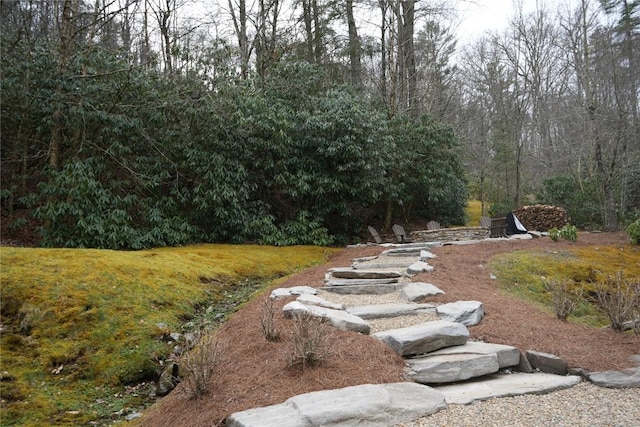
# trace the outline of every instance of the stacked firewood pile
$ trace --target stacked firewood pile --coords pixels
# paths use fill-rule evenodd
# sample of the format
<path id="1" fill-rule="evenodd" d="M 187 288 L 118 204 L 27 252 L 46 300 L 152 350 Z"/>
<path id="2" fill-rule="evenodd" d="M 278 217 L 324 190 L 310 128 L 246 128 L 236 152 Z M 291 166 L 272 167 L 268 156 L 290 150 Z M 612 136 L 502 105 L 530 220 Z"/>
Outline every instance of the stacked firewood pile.
<path id="1" fill-rule="evenodd" d="M 512 212 L 529 231 L 547 231 L 553 228 L 560 228 L 569 223 L 569 217 L 566 210 L 560 207 L 548 205 L 535 205 L 531 206 L 524 206 Z"/>

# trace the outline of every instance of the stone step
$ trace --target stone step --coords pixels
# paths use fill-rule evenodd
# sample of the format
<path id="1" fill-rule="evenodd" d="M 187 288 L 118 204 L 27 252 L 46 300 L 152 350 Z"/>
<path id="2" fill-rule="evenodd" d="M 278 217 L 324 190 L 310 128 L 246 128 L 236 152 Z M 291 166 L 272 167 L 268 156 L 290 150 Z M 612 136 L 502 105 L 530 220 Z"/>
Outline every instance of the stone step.
<path id="1" fill-rule="evenodd" d="M 315 295 L 308 295 L 304 294 L 297 297 L 295 300 L 301 303 L 307 305 L 317 306 L 337 310 L 345 310 L 346 306 L 343 304 L 335 303 L 327 301 Z"/>
<path id="2" fill-rule="evenodd" d="M 416 256 L 423 250 L 431 250 L 435 245 L 417 245 L 419 246 L 403 247 L 395 248 L 386 250 L 381 253 L 383 255 L 388 255 L 392 256 L 397 255 L 407 255 Z"/>
<path id="3" fill-rule="evenodd" d="M 466 326 L 478 325 L 484 316 L 484 307 L 482 303 L 478 301 L 457 301 L 450 303 L 441 305 L 437 307 L 437 313 L 441 319 L 464 324 Z"/>
<path id="4" fill-rule="evenodd" d="M 348 307 L 346 311 L 363 319 L 371 319 L 388 318 L 426 313 L 435 313 L 435 306 L 430 304 L 389 303 L 387 304 L 379 304 L 360 306 Z"/>
<path id="5" fill-rule="evenodd" d="M 386 278 L 382 279 L 333 279 L 326 281 L 326 287 L 339 286 L 367 285 L 376 285 L 393 284 L 398 283 L 399 279 L 397 278 Z"/>
<path id="6" fill-rule="evenodd" d="M 363 319 L 342 310 L 336 310 L 318 306 L 310 305 L 305 305 L 298 301 L 293 301 L 286 304 L 283 308 L 284 317 L 290 318 L 299 314 L 307 313 L 315 317 L 326 319 L 330 324 L 338 329 L 345 331 L 352 331 L 367 334 L 370 332 L 370 325 Z"/>
<path id="7" fill-rule="evenodd" d="M 601 387 L 614 388 L 640 388 L 640 365 L 639 367 L 631 368 L 619 371 L 601 371 L 588 374 L 588 378 L 592 383 Z"/>
<path id="8" fill-rule="evenodd" d="M 462 383 L 439 386 L 434 388 L 443 393 L 448 404 L 469 404 L 475 401 L 499 397 L 507 397 L 528 394 L 543 394 L 574 386 L 582 381 L 581 376 L 563 376 L 545 373 L 515 373 L 511 374 L 494 374 L 487 377 Z"/>
<path id="9" fill-rule="evenodd" d="M 310 295 L 314 295 L 318 292 L 315 288 L 307 286 L 293 286 L 295 287 L 283 288 L 278 288 L 273 290 L 270 295 L 270 299 L 277 299 L 284 298 L 292 296 L 306 294 Z"/>
<path id="10" fill-rule="evenodd" d="M 400 283 L 390 283 L 392 284 L 368 285 L 355 285 L 333 286 L 328 286 L 320 288 L 322 290 L 338 294 L 351 294 L 362 295 L 366 294 L 373 295 L 379 295 L 393 293 L 403 288 L 404 284 Z"/>
<path id="11" fill-rule="evenodd" d="M 518 365 L 520 360 L 520 351 L 515 347 L 500 344 L 496 344 L 474 341 L 468 341 L 463 345 L 445 348 L 430 353 L 426 356 L 457 354 L 496 354 L 498 363 L 500 369 Z"/>
<path id="12" fill-rule="evenodd" d="M 412 276 L 417 274 L 426 272 L 430 272 L 434 270 L 434 267 L 423 261 L 417 261 L 407 267 L 407 271 L 406 271 L 409 276 Z"/>
<path id="13" fill-rule="evenodd" d="M 430 387 L 409 382 L 385 384 L 368 384 L 348 387 L 340 389 L 318 391 L 295 396 L 280 404 L 237 412 L 229 416 L 226 422 L 226 427 L 310 427 L 314 426 L 337 427 L 353 426 L 384 427 L 412 421 L 435 413 L 446 408 L 447 405 L 442 394 Z"/>
<path id="14" fill-rule="evenodd" d="M 428 296 L 432 296 L 441 294 L 445 294 L 442 290 L 435 286 L 431 284 L 422 282 L 412 282 L 414 283 L 409 283 L 404 286 L 400 294 L 401 298 L 406 300 L 412 302 L 418 301 Z"/>
<path id="15" fill-rule="evenodd" d="M 372 335 L 386 344 L 403 357 L 428 353 L 443 348 L 462 344 L 466 343 L 469 336 L 469 332 L 465 326 L 459 323 L 440 320 L 423 323 L 409 327 L 377 332 Z"/>
<path id="16" fill-rule="evenodd" d="M 402 262 L 384 262 L 376 263 L 372 262 L 360 263 L 353 263 L 352 268 L 360 270 L 404 270 L 417 261 L 413 257 L 412 259 Z"/>
<path id="17" fill-rule="evenodd" d="M 327 271 L 329 274 L 335 278 L 342 279 L 381 279 L 398 278 L 402 276 L 402 273 L 394 271 L 365 270 L 358 270 L 351 268 L 348 267 L 344 268 L 334 268 Z"/>
<path id="18" fill-rule="evenodd" d="M 430 355 L 423 357 L 406 360 L 408 366 L 407 373 L 408 377 L 419 383 L 426 384 L 448 383 L 457 382 L 477 377 L 495 373 L 500 369 L 497 356 L 496 354 L 472 354 L 464 353 L 460 354 L 450 354 Z"/>

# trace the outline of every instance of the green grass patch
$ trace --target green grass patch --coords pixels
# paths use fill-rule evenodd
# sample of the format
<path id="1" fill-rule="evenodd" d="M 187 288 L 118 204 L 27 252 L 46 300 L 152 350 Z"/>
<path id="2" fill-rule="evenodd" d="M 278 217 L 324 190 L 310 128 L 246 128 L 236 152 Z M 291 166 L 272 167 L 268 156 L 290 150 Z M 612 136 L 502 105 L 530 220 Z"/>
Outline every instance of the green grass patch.
<path id="1" fill-rule="evenodd" d="M 0 371 L 7 371 L 13 380 L 0 382 L 0 394 L 3 400 L 2 425 L 80 425 L 95 420 L 106 420 L 125 407 L 139 407 L 146 398 L 146 392 L 134 390 L 129 386 L 152 379 L 159 369 L 158 361 L 168 357 L 174 344 L 161 340 L 166 331 L 184 332 L 189 320 L 213 324 L 264 287 L 266 282 L 324 261 L 334 249 L 307 246 L 291 247 L 273 247 L 246 245 L 200 245 L 178 248 L 165 248 L 133 252 L 102 250 L 64 249 L 1 248 L 1 307 L 2 325 Z"/>
<path id="2" fill-rule="evenodd" d="M 573 248 L 566 250 L 517 251 L 499 256 L 492 260 L 491 267 L 501 286 L 508 294 L 536 304 L 553 314 L 553 308 L 550 294 L 545 288 L 544 281 L 551 279 L 572 281 L 574 285 L 584 288 L 584 296 L 569 319 L 579 323 L 600 327 L 609 324 L 607 317 L 591 301 L 596 289 L 596 285 L 607 277 L 622 270 L 624 278 L 640 277 L 640 249 L 626 245 L 621 247 L 612 246 Z"/>

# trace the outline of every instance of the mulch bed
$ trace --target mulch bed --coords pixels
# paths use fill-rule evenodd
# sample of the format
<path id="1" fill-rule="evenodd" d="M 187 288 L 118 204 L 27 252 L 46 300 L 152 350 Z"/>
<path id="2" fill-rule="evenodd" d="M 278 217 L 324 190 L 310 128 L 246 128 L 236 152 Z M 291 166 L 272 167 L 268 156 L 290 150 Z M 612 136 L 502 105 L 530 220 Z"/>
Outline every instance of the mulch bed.
<path id="1" fill-rule="evenodd" d="M 369 383 L 383 383 L 403 381 L 404 359 L 375 339 L 361 334 L 331 330 L 332 354 L 320 367 L 289 367 L 291 321 L 276 315 L 276 326 L 281 332 L 281 341 L 269 342 L 263 337 L 260 326 L 263 298 L 257 298 L 244 306 L 219 329 L 217 336 L 223 350 L 209 394 L 199 399 L 191 399 L 178 388 L 147 411 L 140 424 L 146 426 L 202 426 L 223 425 L 226 417 L 237 411 L 279 403 L 297 394 Z M 500 293 L 495 281 L 490 279 L 488 270 L 479 266 L 487 266 L 494 255 L 515 250 L 552 247 L 556 250 L 574 246 L 627 244 L 625 233 L 583 233 L 574 244 L 566 241 L 552 242 L 547 238 L 524 241 L 490 242 L 467 246 L 446 246 L 433 249 L 439 257 L 430 261 L 436 271 L 416 276 L 412 281 L 429 281 L 444 290 L 445 294 L 434 301 L 478 300 L 484 303 L 486 314 L 480 325 L 469 328 L 472 338 L 515 346 L 524 351 L 529 349 L 555 354 L 568 362 L 570 366 L 583 368 L 589 371 L 619 369 L 632 366 L 630 356 L 640 353 L 640 337 L 563 322 L 535 306 Z M 346 249 L 334 255 L 326 264 L 312 268 L 291 277 L 278 287 L 303 285 L 321 286 L 327 268 L 349 266 L 353 258 L 377 254 L 386 248 L 371 246 Z M 280 310 L 287 301 L 279 301 L 276 310 Z"/>

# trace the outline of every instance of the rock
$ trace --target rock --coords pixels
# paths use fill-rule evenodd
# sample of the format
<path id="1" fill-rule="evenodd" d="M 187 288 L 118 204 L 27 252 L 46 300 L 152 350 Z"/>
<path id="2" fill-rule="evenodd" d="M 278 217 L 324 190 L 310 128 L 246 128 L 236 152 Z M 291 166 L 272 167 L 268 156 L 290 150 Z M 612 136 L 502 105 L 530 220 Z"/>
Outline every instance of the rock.
<path id="1" fill-rule="evenodd" d="M 407 269 L 407 274 L 410 275 L 414 275 L 425 272 L 429 272 L 434 270 L 434 267 L 425 262 L 421 261 L 419 261 L 410 265 Z"/>
<path id="2" fill-rule="evenodd" d="M 531 234 L 527 233 L 525 234 L 517 234 L 511 235 L 507 238 L 510 240 L 529 240 L 533 239 L 533 236 Z"/>
<path id="3" fill-rule="evenodd" d="M 396 291 L 404 286 L 404 284 L 394 283 L 396 284 L 370 285 L 331 286 L 320 288 L 323 290 L 334 293 L 341 294 L 366 294 L 379 295 L 391 293 Z"/>
<path id="4" fill-rule="evenodd" d="M 363 319 L 371 319 L 386 318 L 417 314 L 422 313 L 435 313 L 435 306 L 428 304 L 412 304 L 391 303 L 387 304 L 378 304 L 362 306 L 348 307 L 346 311 Z"/>
<path id="5" fill-rule="evenodd" d="M 606 371 L 594 372 L 587 375 L 589 381 L 598 386 L 610 388 L 640 388 L 640 367 L 634 367 L 636 368 L 631 368 L 620 371 Z"/>
<path id="6" fill-rule="evenodd" d="M 438 256 L 427 250 L 423 250 L 421 251 L 420 252 L 419 259 L 420 261 L 424 261 L 430 259 L 436 258 Z"/>
<path id="7" fill-rule="evenodd" d="M 229 416 L 225 422 L 226 427 L 269 427 L 273 426 L 284 427 L 312 427 L 303 414 L 288 400 L 283 403 L 269 406 L 256 408 L 234 413 Z"/>
<path id="8" fill-rule="evenodd" d="M 126 421 L 132 421 L 136 419 L 140 418 L 144 415 L 143 414 L 138 412 L 133 412 L 135 413 L 128 414 L 125 418 Z"/>
<path id="9" fill-rule="evenodd" d="M 337 310 L 345 310 L 345 305 L 343 304 L 333 303 L 325 300 L 315 295 L 302 294 L 295 300 L 301 303 L 307 305 L 311 305 Z"/>
<path id="10" fill-rule="evenodd" d="M 402 356 L 408 356 L 422 354 L 437 350 L 441 348 L 464 344 L 469 337 L 469 333 L 466 327 L 462 324 L 440 320 L 438 321 L 427 322 L 417 325 L 409 327 L 378 332 L 372 335 L 389 346 L 395 351 Z"/>
<path id="11" fill-rule="evenodd" d="M 562 376 L 545 373 L 535 373 L 531 374 L 519 373 L 505 375 L 495 374 L 490 376 L 483 380 L 457 384 L 438 386 L 437 390 L 443 393 L 448 404 L 469 404 L 475 401 L 488 399 L 496 397 L 506 397 L 527 394 L 543 394 L 562 389 L 571 387 L 581 382 L 581 376 Z"/>
<path id="12" fill-rule="evenodd" d="M 284 298 L 292 296 L 306 294 L 313 295 L 317 294 L 317 290 L 315 288 L 307 286 L 296 286 L 288 288 L 278 288 L 273 290 L 270 295 L 270 299 L 277 299 Z"/>
<path id="13" fill-rule="evenodd" d="M 442 245 L 438 242 L 432 242 L 430 243 L 424 242 L 413 245 L 404 245 L 401 247 L 385 250 L 387 251 L 382 252 L 382 255 L 397 256 L 418 256 L 421 251 L 425 250 L 429 250 L 434 247 Z"/>
<path id="14" fill-rule="evenodd" d="M 398 282 L 398 278 L 388 278 L 384 279 L 336 279 L 327 281 L 326 284 L 327 287 L 339 286 L 343 286 L 347 285 L 351 286 L 356 285 L 373 285 L 392 284 Z"/>
<path id="15" fill-rule="evenodd" d="M 336 310 L 315 306 L 308 306 L 296 301 L 292 301 L 284 306 L 283 310 L 285 317 L 290 318 L 297 314 L 308 313 L 316 317 L 326 319 L 330 324 L 339 329 L 345 331 L 353 331 L 368 334 L 370 331 L 370 326 L 365 320 L 341 310 Z"/>
<path id="16" fill-rule="evenodd" d="M 426 297 L 445 293 L 442 290 L 435 286 L 431 284 L 422 282 L 415 282 L 405 285 L 402 289 L 400 295 L 401 298 L 411 302 L 419 301 Z"/>
<path id="17" fill-rule="evenodd" d="M 162 373 L 156 385 L 155 392 L 157 396 L 164 396 L 170 393 L 175 387 L 179 383 L 178 372 L 178 366 L 175 362 L 171 362 L 165 369 Z"/>
<path id="18" fill-rule="evenodd" d="M 532 373 L 533 369 L 527 358 L 524 354 L 520 353 L 520 359 L 517 368 L 520 372 L 527 373 Z"/>
<path id="19" fill-rule="evenodd" d="M 314 426 L 335 427 L 361 426 L 374 427 L 384 427 L 414 420 L 434 413 L 446 407 L 443 395 L 430 387 L 410 382 L 404 383 L 380 384 L 368 384 L 333 390 L 318 391 L 295 396 L 281 404 L 234 413 L 227 420 L 227 427 L 310 427 Z"/>
<path id="20" fill-rule="evenodd" d="M 447 245 L 462 246 L 470 245 L 482 242 L 484 240 L 461 240 L 459 241 L 448 241 L 443 244 L 443 245 Z M 495 241 L 500 240 L 495 238 L 491 238 L 490 241 Z M 487 234 L 486 238 L 490 237 Z M 505 240 L 507 239 L 502 239 Z"/>
<path id="21" fill-rule="evenodd" d="M 8 371 L 5 370 L 0 372 L 0 382 L 10 382 L 15 381 L 16 377 Z"/>
<path id="22" fill-rule="evenodd" d="M 431 355 L 431 353 L 423 357 L 414 359 L 409 359 L 406 361 L 409 367 L 407 375 L 415 381 L 423 384 L 456 382 L 497 372 L 500 368 L 496 354 L 467 354 L 469 353 Z"/>
<path id="23" fill-rule="evenodd" d="M 518 365 L 521 354 L 517 348 L 508 345 L 496 344 L 474 341 L 468 341 L 463 345 L 445 348 L 429 353 L 428 356 L 435 355 L 458 354 L 468 353 L 466 354 L 495 354 L 497 358 L 498 364 L 500 369 L 513 366 Z"/>
<path id="24" fill-rule="evenodd" d="M 327 271 L 335 278 L 350 279 L 381 279 L 396 278 L 401 277 L 401 273 L 393 271 L 365 270 L 358 270 L 351 268 L 334 268 Z"/>
<path id="25" fill-rule="evenodd" d="M 182 334 L 174 332 L 169 334 L 170 339 L 176 342 L 180 341 L 182 338 Z"/>
<path id="26" fill-rule="evenodd" d="M 444 320 L 461 323 L 467 326 L 472 326 L 478 324 L 484 316 L 484 307 L 482 303 L 478 301 L 458 301 L 452 303 L 444 304 L 436 307 L 437 314 Z"/>
<path id="27" fill-rule="evenodd" d="M 560 358 L 554 355 L 546 353 L 529 350 L 526 353 L 526 357 L 533 369 L 537 369 L 543 372 L 560 375 L 566 375 L 568 366 L 566 362 Z"/>
<path id="28" fill-rule="evenodd" d="M 374 270 L 381 270 L 385 269 L 398 270 L 404 270 L 416 261 L 412 258 L 411 260 L 402 262 L 402 261 L 390 263 L 353 263 L 352 268 L 360 270 L 367 270 L 365 269 Z"/>

